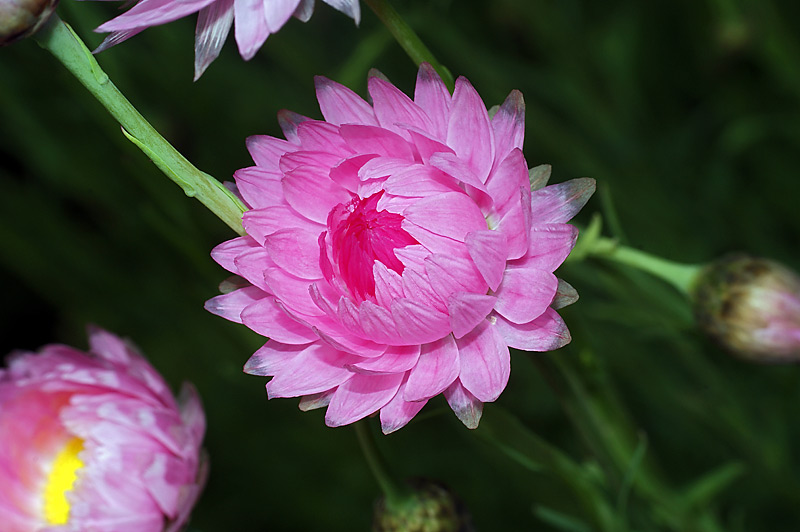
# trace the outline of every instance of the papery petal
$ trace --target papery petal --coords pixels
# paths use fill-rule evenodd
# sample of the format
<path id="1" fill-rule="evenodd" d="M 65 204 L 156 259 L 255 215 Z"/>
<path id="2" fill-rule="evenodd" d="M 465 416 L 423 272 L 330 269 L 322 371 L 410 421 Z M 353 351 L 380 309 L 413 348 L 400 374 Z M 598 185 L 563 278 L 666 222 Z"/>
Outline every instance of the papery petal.
<path id="1" fill-rule="evenodd" d="M 108 32 L 134 29 L 157 25 L 173 21 L 200 10 L 216 0 L 185 0 L 177 3 L 171 0 L 142 0 L 126 12 L 98 27 L 96 31 L 101 32 Z"/>
<path id="2" fill-rule="evenodd" d="M 264 208 L 284 204 L 282 191 L 281 176 L 279 173 L 266 170 L 260 167 L 250 167 L 237 170 L 234 174 L 237 189 L 250 208 Z"/>
<path id="3" fill-rule="evenodd" d="M 418 71 L 415 89 L 414 101 L 431 119 L 434 129 L 431 133 L 435 138 L 445 142 L 447 135 L 447 126 L 449 119 L 451 100 L 451 94 L 433 67 L 428 63 L 422 63 Z"/>
<path id="4" fill-rule="evenodd" d="M 554 271 L 564 262 L 574 247 L 578 236 L 578 228 L 567 224 L 545 224 L 532 226 L 529 236 L 529 252 L 518 262 L 520 266 L 537 268 L 548 271 Z"/>
<path id="5" fill-rule="evenodd" d="M 493 309 L 497 300 L 495 296 L 465 292 L 457 292 L 448 298 L 447 308 L 450 319 L 451 328 L 456 339 L 460 339 L 470 332 L 484 320 Z"/>
<path id="6" fill-rule="evenodd" d="M 591 178 L 577 178 L 563 183 L 548 186 L 533 192 L 531 206 L 534 224 L 555 223 L 562 223 L 568 221 L 578 213 L 596 190 L 596 181 Z"/>
<path id="7" fill-rule="evenodd" d="M 521 149 L 523 145 L 524 133 L 525 106 L 523 97 L 521 92 L 513 89 L 492 119 L 492 127 L 496 144 L 495 149 L 495 158 L 496 164 L 503 160 L 513 149 Z"/>
<path id="8" fill-rule="evenodd" d="M 455 340 L 459 350 L 460 368 L 459 380 L 467 390 L 479 400 L 483 402 L 491 402 L 497 399 L 507 384 L 510 373 L 510 353 L 507 345 L 500 333 L 485 319 L 481 324 L 463 338 Z"/>
<path id="9" fill-rule="evenodd" d="M 549 306 L 555 296 L 558 285 L 558 279 L 552 273 L 534 268 L 510 268 L 505 271 L 501 285 L 495 293 L 497 299 L 495 310 L 510 321 L 518 324 L 527 323 L 542 315 Z"/>
<path id="10" fill-rule="evenodd" d="M 456 380 L 460 371 L 460 365 L 457 345 L 452 335 L 448 335 L 437 341 L 423 345 L 416 366 L 410 371 L 405 387 L 403 398 L 407 401 L 420 401 L 429 399 L 441 393 Z"/>
<path id="11" fill-rule="evenodd" d="M 478 427 L 483 408 L 483 403 L 472 395 L 469 391 L 464 388 L 459 380 L 456 380 L 444 393 L 445 398 L 459 420 L 469 429 L 474 429 Z"/>
<path id="12" fill-rule="evenodd" d="M 345 203 L 352 198 L 349 192 L 329 179 L 328 176 L 309 166 L 302 166 L 286 174 L 282 182 L 283 192 L 287 202 L 296 211 L 310 220 L 324 224 L 327 219 L 328 212 L 335 206 L 341 203 Z"/>
<path id="13" fill-rule="evenodd" d="M 447 133 L 447 145 L 454 149 L 457 156 L 467 163 L 481 182 L 485 182 L 492 167 L 494 156 L 494 137 L 486 108 L 477 92 L 465 78 L 460 77 L 456 80 L 455 89 L 453 94 Z"/>
<path id="14" fill-rule="evenodd" d="M 380 409 L 380 416 L 382 432 L 385 434 L 389 434 L 403 427 L 423 408 L 427 401 L 426 400 L 411 402 L 404 399 L 404 389 L 405 385 L 401 385 L 392 400 Z"/>
<path id="15" fill-rule="evenodd" d="M 318 76 L 314 77 L 317 97 L 321 111 L 326 121 L 334 125 L 347 124 L 366 124 L 378 126 L 378 122 L 371 106 L 350 89 L 325 77 Z"/>
<path id="16" fill-rule="evenodd" d="M 258 50 L 263 44 L 271 32 L 264 13 L 265 5 L 263 0 L 235 0 L 234 5 L 235 27 L 234 31 L 236 40 L 241 57 L 246 61 L 252 59 Z"/>
<path id="17" fill-rule="evenodd" d="M 288 20 L 296 10 L 299 4 L 300 0 L 271 0 L 264 3 L 264 16 L 271 34 L 277 32 Z"/>
<path id="18" fill-rule="evenodd" d="M 352 124 L 345 124 L 340 127 L 340 134 L 350 148 L 357 153 L 364 154 L 374 154 L 380 156 L 403 159 L 410 162 L 414 160 L 414 155 L 408 142 L 399 135 L 388 130 L 376 126 Z"/>
<path id="19" fill-rule="evenodd" d="M 251 156 L 258 166 L 266 170 L 275 172 L 279 171 L 279 162 L 281 157 L 286 153 L 297 148 L 289 141 L 265 135 L 255 135 L 246 138 L 246 146 Z"/>
<path id="20" fill-rule="evenodd" d="M 476 267 L 481 274 L 491 290 L 496 290 L 502 280 L 508 253 L 507 240 L 505 235 L 496 231 L 486 230 L 473 232 L 466 235 L 465 243 L 469 254 Z"/>
<path id="21" fill-rule="evenodd" d="M 557 292 L 551 304 L 551 307 L 556 310 L 563 308 L 576 302 L 579 298 L 578 292 L 567 282 L 559 278 L 558 281 L 558 287 Z"/>
<path id="22" fill-rule="evenodd" d="M 549 308 L 540 316 L 527 324 L 516 324 L 498 315 L 496 320 L 495 327 L 509 347 L 524 350 L 542 352 L 558 349 L 571 342 L 571 336 L 563 320 L 554 309 Z"/>
<path id="23" fill-rule="evenodd" d="M 410 125 L 426 131 L 431 131 L 433 127 L 430 119 L 426 113 L 406 95 L 392 84 L 377 77 L 371 77 L 368 82 L 368 90 L 373 102 L 375 114 L 380 125 L 402 135 L 403 130 L 397 127 L 398 124 Z"/>
<path id="24" fill-rule="evenodd" d="M 353 364 L 350 369 L 359 373 L 387 374 L 388 373 L 404 373 L 415 366 L 420 355 L 420 345 L 411 345 L 409 346 L 393 346 L 388 348 L 382 355 Z"/>
<path id="25" fill-rule="evenodd" d="M 448 316 L 431 308 L 406 298 L 393 300 L 390 309 L 398 331 L 402 338 L 408 341 L 421 344 L 438 340 L 450 332 L 450 326 Z"/>
<path id="26" fill-rule="evenodd" d="M 360 22 L 360 5 L 358 0 L 323 0 L 324 2 L 353 19 L 357 26 Z"/>
<path id="27" fill-rule="evenodd" d="M 250 305 L 258 301 L 267 297 L 267 294 L 260 289 L 255 287 L 248 287 L 236 290 L 227 294 L 220 295 L 206 301 L 205 305 L 205 309 L 216 315 L 237 323 L 242 323 L 241 315 L 243 310 Z"/>
<path id="28" fill-rule="evenodd" d="M 233 0 L 216 0 L 199 11 L 196 30 L 194 76 L 194 80 L 197 81 L 209 65 L 217 58 L 228 35 L 233 22 L 234 16 Z"/>
<path id="29" fill-rule="evenodd" d="M 440 235 L 463 241 L 469 232 L 487 229 L 486 221 L 481 212 L 472 200 L 467 195 L 460 192 L 447 192 L 419 200 L 407 209 L 404 214 L 407 221 Z"/>
<path id="30" fill-rule="evenodd" d="M 287 365 L 292 360 L 307 349 L 310 345 L 289 345 L 270 339 L 248 359 L 243 368 L 244 373 L 261 376 L 272 376 L 282 371 Z"/>
<path id="31" fill-rule="evenodd" d="M 357 362 L 359 357 L 336 350 L 319 341 L 310 345 L 283 365 L 266 387 L 269 398 L 282 397 L 292 397 L 324 392 L 343 383 L 353 375 L 346 367 Z"/>
<path id="32" fill-rule="evenodd" d="M 359 420 L 375 412 L 386 404 L 395 396 L 405 375 L 401 374 L 373 375 L 355 374 L 346 382 L 338 387 L 334 393 L 326 413 L 325 420 L 327 425 L 333 427 L 349 424 Z"/>
<path id="33" fill-rule="evenodd" d="M 300 229 L 282 229 L 266 237 L 264 244 L 265 248 L 275 263 L 289 273 L 301 278 L 312 280 L 323 278 L 319 263 L 319 255 L 318 234 L 311 233 Z"/>
<path id="34" fill-rule="evenodd" d="M 241 320 L 247 327 L 261 335 L 286 344 L 306 344 L 319 339 L 309 327 L 293 319 L 278 305 L 274 297 L 265 297 L 247 306 L 241 313 Z"/>

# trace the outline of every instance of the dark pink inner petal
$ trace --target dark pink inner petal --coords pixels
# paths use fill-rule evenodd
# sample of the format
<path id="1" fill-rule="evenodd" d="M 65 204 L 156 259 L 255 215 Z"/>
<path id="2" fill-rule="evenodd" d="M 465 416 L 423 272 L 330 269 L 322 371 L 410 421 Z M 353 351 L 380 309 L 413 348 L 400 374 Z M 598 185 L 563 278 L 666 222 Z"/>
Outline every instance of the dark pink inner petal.
<path id="1" fill-rule="evenodd" d="M 375 282 L 373 274 L 373 265 L 376 260 L 397 273 L 402 274 L 404 266 L 394 253 L 395 249 L 417 244 L 416 240 L 401 227 L 404 216 L 384 210 L 379 211 L 376 207 L 384 191 L 380 191 L 364 199 L 356 198 L 347 203 L 339 204 L 330 211 L 327 222 L 328 230 L 331 239 L 332 259 L 338 268 L 339 274 L 353 296 L 363 301 L 369 296 L 375 296 Z"/>

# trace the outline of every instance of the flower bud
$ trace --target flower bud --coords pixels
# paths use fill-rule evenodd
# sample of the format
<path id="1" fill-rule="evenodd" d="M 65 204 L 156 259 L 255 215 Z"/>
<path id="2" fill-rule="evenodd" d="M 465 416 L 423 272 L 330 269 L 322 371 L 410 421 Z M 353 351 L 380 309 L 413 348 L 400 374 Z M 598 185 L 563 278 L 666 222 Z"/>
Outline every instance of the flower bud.
<path id="1" fill-rule="evenodd" d="M 57 5 L 59 0 L 0 0 L 0 46 L 10 44 L 34 33 L 47 21 Z"/>
<path id="2" fill-rule="evenodd" d="M 412 482 L 412 495 L 406 500 L 390 506 L 383 497 L 376 504 L 373 525 L 373 532 L 468 532 L 473 530 L 470 517 L 461 504 L 449 490 L 439 484 L 424 480 Z"/>
<path id="3" fill-rule="evenodd" d="M 800 360 L 800 276 L 779 263 L 765 259 L 738 254 L 726 257 L 710 264 L 698 277 L 693 293 L 696 318 L 701 327 L 724 347 L 737 355 L 746 359 L 763 362 L 789 362 Z"/>

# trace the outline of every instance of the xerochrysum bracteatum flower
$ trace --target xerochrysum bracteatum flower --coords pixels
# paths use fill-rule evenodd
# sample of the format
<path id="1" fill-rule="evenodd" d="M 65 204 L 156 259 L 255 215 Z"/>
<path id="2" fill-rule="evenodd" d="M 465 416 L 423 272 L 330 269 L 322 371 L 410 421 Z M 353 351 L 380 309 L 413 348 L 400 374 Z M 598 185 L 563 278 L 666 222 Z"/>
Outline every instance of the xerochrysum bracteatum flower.
<path id="1" fill-rule="evenodd" d="M 0 528 L 5 532 L 171 532 L 182 530 L 205 482 L 206 462 L 201 456 L 201 443 L 205 428 L 205 416 L 194 387 L 185 383 L 177 401 L 162 378 L 134 348 L 112 334 L 98 329 L 90 331 L 90 351 L 86 353 L 64 345 L 47 345 L 38 353 L 12 353 L 6 370 L 0 370 Z"/>
<path id="2" fill-rule="evenodd" d="M 479 95 L 466 79 L 458 78 L 452 97 L 432 67 L 421 65 L 413 100 L 378 75 L 368 80 L 372 106 L 345 87 L 321 77 L 315 81 L 324 122 L 284 111 L 278 116 L 287 140 L 264 136 L 249 137 L 247 144 L 256 165 L 234 173 L 239 193 L 250 208 L 242 220 L 248 235 L 218 245 L 211 255 L 221 265 L 251 284 L 207 301 L 208 310 L 271 338 L 244 366 L 247 373 L 273 377 L 266 387 L 269 397 L 302 396 L 301 409 L 327 406 L 326 422 L 330 427 L 348 424 L 379 411 L 384 433 L 405 426 L 433 396 L 443 393 L 457 416 L 469 427 L 477 427 L 484 402 L 495 401 L 506 386 L 510 371 L 510 348 L 546 352 L 570 341 L 569 331 L 555 309 L 577 299 L 577 292 L 552 274 L 573 248 L 578 231 L 567 223 L 594 192 L 594 180 L 580 179 L 538 189 L 549 172 L 539 167 L 530 176 L 523 153 L 524 105 L 521 93 L 513 90 L 491 119 Z"/>
<path id="3" fill-rule="evenodd" d="M 164 24 L 194 13 L 198 13 L 195 44 L 195 79 L 198 79 L 219 54 L 232 26 L 241 57 L 245 60 L 250 60 L 262 46 L 269 35 L 277 32 L 293 16 L 305 22 L 311 18 L 316 0 L 140 0 L 136 5 L 123 14 L 99 26 L 97 32 L 111 32 L 95 51 L 100 52 L 126 40 L 149 27 Z M 322 0 L 326 3 L 352 18 L 358 24 L 360 17 L 360 6 L 357 0 Z"/>

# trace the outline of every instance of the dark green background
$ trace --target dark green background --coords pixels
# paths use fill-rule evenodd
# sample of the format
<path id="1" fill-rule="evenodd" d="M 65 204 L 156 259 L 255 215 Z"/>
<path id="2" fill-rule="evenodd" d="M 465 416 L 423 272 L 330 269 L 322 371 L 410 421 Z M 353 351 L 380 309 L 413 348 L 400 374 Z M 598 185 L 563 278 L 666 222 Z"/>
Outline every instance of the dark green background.
<path id="1" fill-rule="evenodd" d="M 203 396 L 209 423 L 206 444 L 212 460 L 211 477 L 190 529 L 198 531 L 351 531 L 368 529 L 378 488 L 364 463 L 352 428 L 327 429 L 321 412 L 299 413 L 296 399 L 265 401 L 264 379 L 241 374 L 242 365 L 263 340 L 243 328 L 208 314 L 201 308 L 227 274 L 207 257 L 212 246 L 234 235 L 198 202 L 187 198 L 121 135 L 119 127 L 50 55 L 30 40 L 0 50 L 0 345 L 3 353 L 59 341 L 85 348 L 85 323 L 94 323 L 134 340 L 175 387 L 185 378 L 195 383 Z M 765 0 L 594 1 L 497 0 L 397 0 L 396 6 L 451 72 L 468 77 L 489 106 L 500 102 L 512 88 L 522 90 L 527 106 L 526 156 L 529 164 L 551 163 L 555 182 L 579 176 L 596 177 L 600 190 L 577 221 L 586 224 L 592 212 L 617 212 L 620 227 L 606 227 L 633 246 L 680 261 L 700 263 L 735 249 L 771 257 L 798 268 L 800 140 L 800 3 Z M 630 414 L 649 440 L 647 452 L 676 490 L 723 463 L 742 463 L 745 473 L 710 503 L 726 530 L 797 530 L 800 525 L 800 434 L 797 417 L 800 369 L 757 366 L 731 359 L 697 334 L 681 297 L 656 280 L 597 262 L 566 265 L 560 272 L 583 294 L 580 302 L 563 312 L 575 341 L 554 355 L 608 372 Z M 250 162 L 243 140 L 250 134 L 279 134 L 275 113 L 283 108 L 319 118 L 311 76 L 324 74 L 365 94 L 367 69 L 375 66 L 406 92 L 413 90 L 416 69 L 365 5 L 361 27 L 320 1 L 309 24 L 291 20 L 248 64 L 240 59 L 231 35 L 222 53 L 198 82 L 192 82 L 194 16 L 145 32 L 97 57 L 101 64 L 138 109 L 198 167 L 224 181 Z M 426 407 L 418 421 L 378 442 L 400 473 L 441 479 L 462 497 L 480 531 L 553 530 L 532 513 L 538 503 L 582 519 L 581 509 L 555 477 L 528 472 L 462 426 L 439 398 Z M 530 359 L 543 356 L 515 353 L 510 384 L 498 403 L 519 416 L 533 430 L 580 461 L 593 459 Z M 59 12 L 93 48 L 103 39 L 91 30 L 118 12 L 116 4 L 63 0 Z M 633 530 L 661 529 L 646 503 L 634 494 L 627 505 Z"/>

